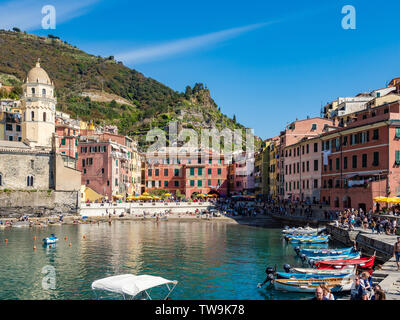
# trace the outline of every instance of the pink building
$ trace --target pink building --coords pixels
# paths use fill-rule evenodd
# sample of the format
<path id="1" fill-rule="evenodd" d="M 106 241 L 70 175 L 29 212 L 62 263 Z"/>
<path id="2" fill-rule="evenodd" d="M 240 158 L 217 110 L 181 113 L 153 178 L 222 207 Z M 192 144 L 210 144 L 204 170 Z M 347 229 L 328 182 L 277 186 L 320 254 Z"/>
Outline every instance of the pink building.
<path id="1" fill-rule="evenodd" d="M 82 184 L 111 199 L 115 195 L 135 194 L 137 191 L 135 185 L 141 181 L 135 181 L 135 172 L 138 169 L 133 166 L 134 158 L 132 147 L 133 142 L 131 138 L 109 133 L 102 133 L 89 136 L 81 136 L 78 145 L 78 160 L 77 169 L 82 171 Z"/>
<path id="2" fill-rule="evenodd" d="M 299 195 L 301 195 L 300 189 L 300 181 L 298 176 L 296 181 L 290 177 L 291 173 L 289 172 L 293 172 L 293 166 L 300 176 L 300 166 L 304 166 L 300 162 L 300 156 L 297 152 L 299 145 L 296 149 L 296 156 L 290 147 L 305 139 L 316 137 L 323 132 L 324 128 L 334 125 L 333 124 L 332 120 L 318 117 L 314 118 L 310 118 L 303 120 L 297 120 L 286 126 L 285 130 L 280 133 L 280 138 L 279 153 L 277 161 L 277 178 L 279 178 L 277 182 L 278 194 L 280 199 L 288 198 L 289 194 L 287 193 L 293 193 L 293 182 Z M 286 188 L 286 178 L 291 184 L 288 183 Z M 286 164 L 288 169 L 288 174 L 286 174 Z"/>
<path id="3" fill-rule="evenodd" d="M 285 199 L 304 201 L 307 203 L 316 203 L 320 201 L 321 173 L 321 141 L 319 137 L 309 138 L 306 137 L 301 141 L 295 144 L 289 146 L 284 150 L 285 158 L 284 166 L 285 186 Z"/>
<path id="4" fill-rule="evenodd" d="M 80 123 L 78 120 L 70 119 L 68 114 L 61 113 L 57 112 L 55 123 L 57 139 L 56 142 L 57 153 L 59 153 L 64 156 L 64 158 L 68 157 L 76 160 L 78 156 L 78 143 L 80 132 Z"/>
<path id="5" fill-rule="evenodd" d="M 230 191 L 231 194 L 253 194 L 255 191 L 254 162 L 255 163 L 254 153 L 241 152 L 233 155 L 232 168 L 232 174 L 233 182 L 231 185 L 232 187 Z"/>
<path id="6" fill-rule="evenodd" d="M 378 196 L 395 197 L 400 194 L 400 102 L 394 102 L 377 107 L 371 108 L 355 113 L 352 118 L 352 122 L 345 127 L 323 134 L 321 138 L 323 147 L 321 161 L 323 161 L 322 176 L 321 200 L 329 204 L 334 208 L 361 208 L 365 210 L 376 209 L 373 198 Z"/>

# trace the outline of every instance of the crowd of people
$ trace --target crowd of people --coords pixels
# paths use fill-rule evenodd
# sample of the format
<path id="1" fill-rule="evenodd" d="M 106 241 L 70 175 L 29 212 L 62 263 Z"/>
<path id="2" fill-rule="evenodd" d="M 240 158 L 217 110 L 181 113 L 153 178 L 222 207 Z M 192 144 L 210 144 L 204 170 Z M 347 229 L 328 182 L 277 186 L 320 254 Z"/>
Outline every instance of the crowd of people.
<path id="1" fill-rule="evenodd" d="M 369 272 L 365 271 L 355 277 L 350 292 L 350 300 L 386 300 L 386 295 L 384 291 L 379 284 L 373 285 L 372 281 L 372 277 Z M 312 300 L 335 300 L 335 298 L 328 286 L 324 283 L 323 283 L 317 287 L 315 292 L 315 296 Z"/>
<path id="2" fill-rule="evenodd" d="M 347 209 L 338 213 L 338 217 L 336 221 L 336 225 L 342 227 L 350 229 L 348 230 L 353 230 L 357 227 L 361 227 L 364 231 L 370 229 L 374 233 L 380 234 L 395 235 L 397 230 L 397 221 L 395 218 L 391 219 L 384 216 L 380 217 L 373 214 L 371 209 L 369 212 L 365 212 L 361 209 L 357 210 L 351 209 Z"/>

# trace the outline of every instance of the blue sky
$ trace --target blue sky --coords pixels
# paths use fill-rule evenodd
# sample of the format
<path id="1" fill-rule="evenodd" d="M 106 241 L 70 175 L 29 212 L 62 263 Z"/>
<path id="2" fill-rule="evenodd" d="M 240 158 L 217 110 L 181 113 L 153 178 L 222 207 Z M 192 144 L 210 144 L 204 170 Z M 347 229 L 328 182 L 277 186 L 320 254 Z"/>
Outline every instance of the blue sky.
<path id="1" fill-rule="evenodd" d="M 320 106 L 340 96 L 347 96 L 374 89 L 384 87 L 390 79 L 400 75 L 399 42 L 397 32 L 397 24 L 400 1 L 390 0 L 378 6 L 376 1 L 340 0 L 297 0 L 275 1 L 265 0 L 231 1 L 166 1 L 90 0 L 50 1 L 34 0 L 0 1 L 0 28 L 17 27 L 39 35 L 53 34 L 90 53 L 96 55 L 120 57 L 124 64 L 179 91 L 183 91 L 186 85 L 202 81 L 210 89 L 213 98 L 224 113 L 230 116 L 236 115 L 238 121 L 254 130 L 255 134 L 265 139 L 277 135 L 286 123 L 309 116 L 319 116 Z M 57 11 L 57 30 L 42 30 L 40 24 L 42 16 L 41 6 L 53 3 Z M 345 30 L 340 26 L 344 15 L 340 12 L 344 5 L 353 5 L 356 10 L 356 30 Z"/>

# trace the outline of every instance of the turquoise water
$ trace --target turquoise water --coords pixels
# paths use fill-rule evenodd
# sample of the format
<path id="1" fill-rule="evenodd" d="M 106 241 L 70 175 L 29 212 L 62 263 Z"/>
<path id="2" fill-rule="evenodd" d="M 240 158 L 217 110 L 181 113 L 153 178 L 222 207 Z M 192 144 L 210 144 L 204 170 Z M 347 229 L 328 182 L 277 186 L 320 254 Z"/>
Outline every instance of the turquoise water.
<path id="1" fill-rule="evenodd" d="M 172 295 L 172 299 L 248 299 L 252 300 L 267 299 L 297 299 L 310 298 L 310 294 L 303 294 L 278 292 L 268 288 L 258 289 L 256 284 L 265 280 L 265 267 L 277 265 L 280 271 L 284 263 L 301 266 L 301 260 L 296 256 L 292 245 L 288 244 L 282 239 L 280 229 L 268 229 L 228 224 L 221 222 L 206 223 L 192 222 L 124 222 L 114 222 L 110 227 L 107 223 L 63 226 L 56 226 L 45 228 L 16 228 L 0 230 L 0 299 L 96 299 L 90 287 L 94 280 L 105 277 L 124 273 L 157 275 L 179 282 Z M 42 279 L 47 275 L 41 271 L 44 266 L 55 267 L 55 289 L 42 287 Z M 55 248 L 42 247 L 42 239 L 54 232 L 60 240 Z M 8 244 L 3 240 L 7 238 Z M 68 237 L 66 242 L 63 237 Z M 33 250 L 35 243 L 37 248 Z"/>

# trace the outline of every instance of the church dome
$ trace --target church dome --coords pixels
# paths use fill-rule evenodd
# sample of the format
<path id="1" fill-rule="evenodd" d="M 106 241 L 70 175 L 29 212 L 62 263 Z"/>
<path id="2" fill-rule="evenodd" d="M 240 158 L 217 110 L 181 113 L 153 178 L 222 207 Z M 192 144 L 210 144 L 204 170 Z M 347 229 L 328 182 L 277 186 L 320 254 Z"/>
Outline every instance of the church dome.
<path id="1" fill-rule="evenodd" d="M 36 64 L 36 66 L 29 71 L 27 77 L 27 83 L 38 83 L 51 85 L 52 84 L 50 79 L 46 71 L 40 67 L 40 65 L 39 60 Z"/>

